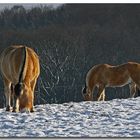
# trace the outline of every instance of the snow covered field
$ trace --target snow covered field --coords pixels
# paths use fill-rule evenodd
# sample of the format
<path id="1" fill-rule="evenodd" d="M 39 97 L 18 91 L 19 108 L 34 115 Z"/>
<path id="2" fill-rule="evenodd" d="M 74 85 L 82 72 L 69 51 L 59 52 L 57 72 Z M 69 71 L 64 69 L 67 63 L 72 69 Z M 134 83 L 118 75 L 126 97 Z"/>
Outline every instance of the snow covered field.
<path id="1" fill-rule="evenodd" d="M 19 113 L 5 112 L 5 109 L 0 109 L 0 137 L 58 137 L 115 137 L 140 137 L 140 97 L 136 98 L 130 99 L 115 99 L 110 101 L 92 102 L 85 102 L 75 103 L 73 102 L 61 104 L 55 104 L 37 105 L 35 106 L 36 112 L 32 113 Z"/>

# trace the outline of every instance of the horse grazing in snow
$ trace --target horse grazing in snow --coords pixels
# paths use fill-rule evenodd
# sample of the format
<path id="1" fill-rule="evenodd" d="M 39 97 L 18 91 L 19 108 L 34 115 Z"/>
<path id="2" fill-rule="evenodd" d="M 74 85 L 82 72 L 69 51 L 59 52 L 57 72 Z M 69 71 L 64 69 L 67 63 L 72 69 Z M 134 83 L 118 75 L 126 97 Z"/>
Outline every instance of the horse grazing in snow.
<path id="1" fill-rule="evenodd" d="M 40 70 L 39 59 L 37 55 L 31 48 L 25 46 L 19 45 L 21 46 L 12 46 L 8 48 L 7 48 L 1 53 L 0 58 L 0 68 L 4 84 L 4 91 L 6 99 L 6 111 L 10 111 L 11 109 L 11 102 L 13 106 L 13 112 L 23 111 L 24 110 L 29 112 L 33 112 L 34 111 L 33 107 L 34 103 L 34 91 L 37 79 L 40 73 Z"/>
<path id="2" fill-rule="evenodd" d="M 83 96 L 85 101 L 92 101 L 93 99 L 93 93 L 96 86 L 98 89 L 97 99 L 98 101 L 103 100 L 105 100 L 105 88 L 108 87 L 121 87 L 125 85 L 129 84 L 130 92 L 130 97 L 134 97 L 137 88 L 140 89 L 140 64 L 133 62 L 129 62 L 124 64 L 116 66 L 112 66 L 108 64 L 102 64 L 96 65 L 89 70 L 86 76 L 86 83 L 84 88 L 82 91 Z"/>

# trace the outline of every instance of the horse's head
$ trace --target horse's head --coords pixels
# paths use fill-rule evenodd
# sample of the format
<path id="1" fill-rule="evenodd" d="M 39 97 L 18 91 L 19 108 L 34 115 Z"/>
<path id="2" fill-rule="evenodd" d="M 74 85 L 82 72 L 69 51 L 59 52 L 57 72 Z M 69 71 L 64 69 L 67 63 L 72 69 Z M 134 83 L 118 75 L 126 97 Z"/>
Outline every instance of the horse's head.
<path id="1" fill-rule="evenodd" d="M 24 110 L 31 110 L 33 103 L 33 97 L 34 99 L 33 95 L 34 96 L 32 91 L 29 85 L 28 87 L 26 84 L 23 84 L 23 93 L 20 97 L 20 99 L 19 97 L 20 101 L 19 108 L 21 112 Z"/>
<path id="2" fill-rule="evenodd" d="M 91 101 L 92 99 L 91 100 L 91 96 L 87 91 L 86 85 L 82 90 L 82 94 L 84 99 L 84 101 Z"/>

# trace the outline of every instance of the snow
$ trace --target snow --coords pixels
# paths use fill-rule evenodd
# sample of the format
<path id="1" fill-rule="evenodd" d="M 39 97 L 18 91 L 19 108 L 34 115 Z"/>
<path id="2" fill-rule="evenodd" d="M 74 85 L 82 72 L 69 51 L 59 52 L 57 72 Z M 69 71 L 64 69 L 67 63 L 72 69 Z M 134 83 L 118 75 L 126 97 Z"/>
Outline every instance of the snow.
<path id="1" fill-rule="evenodd" d="M 6 112 L 5 109 L 0 109 L 0 137 L 140 137 L 140 97 L 135 98 L 123 99 L 116 99 L 109 101 L 104 101 L 96 102 L 98 101 L 90 102 L 92 101 L 85 102 L 81 102 L 77 103 L 73 102 L 60 104 L 56 104 L 36 105 L 35 108 L 36 111 L 33 113 L 20 113 Z"/>

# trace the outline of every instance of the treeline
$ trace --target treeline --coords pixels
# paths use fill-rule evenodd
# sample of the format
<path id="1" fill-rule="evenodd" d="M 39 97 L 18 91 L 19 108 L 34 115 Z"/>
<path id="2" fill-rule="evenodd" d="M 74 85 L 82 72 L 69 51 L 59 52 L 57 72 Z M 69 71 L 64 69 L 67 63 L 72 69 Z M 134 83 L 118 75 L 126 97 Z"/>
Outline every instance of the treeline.
<path id="1" fill-rule="evenodd" d="M 40 57 L 41 67 L 41 74 L 36 87 L 35 98 L 36 104 L 49 103 L 60 103 L 74 101 L 78 102 L 83 100 L 81 92 L 82 86 L 84 86 L 86 73 L 93 65 L 101 63 L 108 63 L 114 65 L 120 64 L 129 61 L 134 61 L 139 62 L 140 26 L 140 5 L 138 4 L 66 4 L 55 9 L 44 6 L 37 7 L 27 10 L 22 6 L 15 6 L 12 8 L 1 11 L 0 16 L 0 50 L 14 44 L 23 44 L 34 48 Z M 125 98 L 129 96 L 128 88 L 126 86 L 125 88 L 107 89 L 107 100 L 118 97 L 121 98 Z M 1 79 L 1 93 L 3 96 L 3 85 Z M 1 100 L 1 106 L 4 106 L 4 96 Z"/>

